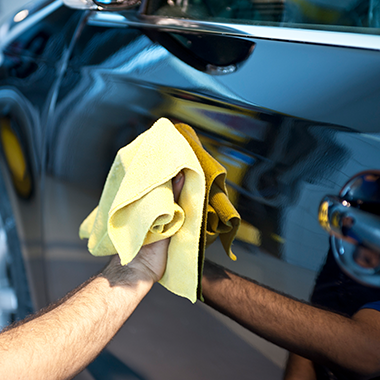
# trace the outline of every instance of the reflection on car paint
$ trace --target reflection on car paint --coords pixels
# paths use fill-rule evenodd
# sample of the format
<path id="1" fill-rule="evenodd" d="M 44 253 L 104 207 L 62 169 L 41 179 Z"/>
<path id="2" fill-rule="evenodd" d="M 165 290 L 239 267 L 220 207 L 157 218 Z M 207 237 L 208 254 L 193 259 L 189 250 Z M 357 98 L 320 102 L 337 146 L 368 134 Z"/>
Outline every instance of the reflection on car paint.
<path id="1" fill-rule="evenodd" d="M 27 161 L 20 142 L 16 134 L 12 129 L 10 119 L 6 117 L 2 117 L 0 120 L 0 137 L 2 146 L 5 156 L 12 178 L 16 191 L 21 197 L 27 198 L 31 195 L 32 189 L 32 180 Z"/>
<path id="2" fill-rule="evenodd" d="M 306 297 L 314 276 L 325 259 L 328 240 L 317 221 L 318 205 L 323 195 L 336 192 L 354 173 L 369 168 L 379 159 L 380 143 L 378 136 L 378 51 L 321 44 L 303 44 L 269 38 L 255 38 L 251 33 L 229 34 L 231 38 L 248 39 L 256 47 L 235 71 L 216 76 L 199 70 L 144 34 L 147 20 L 136 16 L 134 26 L 96 22 L 96 16 L 78 12 L 60 6 L 37 24 L 14 36 L 4 48 L 0 71 L 0 118 L 10 118 L 14 134 L 19 140 L 34 185 L 32 195 L 22 200 L 7 177 L 5 148 L 1 146 L 1 168 L 8 187 L 24 255 L 30 275 L 33 302 L 38 307 L 52 301 L 99 269 L 100 263 L 89 256 L 77 233 L 79 223 L 97 203 L 107 174 L 117 151 L 151 126 L 159 117 L 166 116 L 174 122 L 184 122 L 194 128 L 208 152 L 228 169 L 227 183 L 230 197 L 244 220 L 235 246 L 242 254 L 235 264 L 246 270 L 245 275 L 265 280 L 267 285 Z M 239 341 L 231 354 L 230 342 L 219 341 L 220 331 L 227 332 L 213 318 L 207 326 L 207 335 L 198 332 L 198 327 L 211 316 L 199 306 L 189 310 L 178 301 L 157 290 L 141 307 L 137 315 L 111 345 L 118 358 L 135 369 L 140 377 L 155 378 L 154 365 L 159 365 L 169 353 L 180 352 L 198 367 L 200 378 L 230 378 L 239 373 L 241 379 L 251 377 L 253 347 Z M 222 360 L 214 367 L 195 347 L 208 345 L 217 350 L 225 344 L 229 347 L 220 353 Z M 228 29 L 208 23 L 199 42 L 203 44 L 209 33 L 216 38 Z M 182 19 L 177 19 L 177 25 L 170 19 L 170 31 L 184 35 Z M 143 359 L 136 346 L 143 338 L 150 343 Z M 162 33 L 166 33 L 163 17 L 155 27 Z M 171 331 L 177 327 L 176 334 L 162 336 L 163 326 Z M 172 365 L 163 372 L 166 379 L 174 372 Z M 181 337 L 197 341 L 184 345 Z M 146 21 L 145 27 L 136 28 L 139 20 Z M 15 174 L 26 173 L 16 165 Z M 93 372 L 99 372 L 105 365 L 101 363 Z M 192 24 L 193 30 L 201 25 L 195 20 Z M 185 363 L 174 363 L 181 371 Z M 152 359 L 146 367 L 145 357 Z M 260 363 L 268 359 L 260 356 Z"/>

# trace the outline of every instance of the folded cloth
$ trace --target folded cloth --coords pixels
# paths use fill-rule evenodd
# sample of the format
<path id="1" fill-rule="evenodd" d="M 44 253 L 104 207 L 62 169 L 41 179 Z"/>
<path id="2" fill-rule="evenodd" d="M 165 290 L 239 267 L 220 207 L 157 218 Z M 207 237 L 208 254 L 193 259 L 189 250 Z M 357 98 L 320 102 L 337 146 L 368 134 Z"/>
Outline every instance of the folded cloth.
<path id="1" fill-rule="evenodd" d="M 137 254 L 142 246 L 171 236 L 168 252 L 168 258 L 166 270 L 160 283 L 175 294 L 188 298 L 193 304 L 197 298 L 198 272 L 198 252 L 206 185 L 204 173 L 200 164 L 190 145 L 169 120 L 161 118 L 148 130 L 118 152 L 107 178 L 98 206 L 84 221 L 80 227 L 80 238 L 89 238 L 88 249 L 95 257 L 119 253 L 122 265 L 128 264 Z M 185 176 L 185 182 L 177 204 L 174 201 L 171 184 L 171 179 L 177 175 L 183 169 Z"/>
<path id="2" fill-rule="evenodd" d="M 205 255 L 205 248 L 213 242 L 219 237 L 226 252 L 232 260 L 236 260 L 236 256 L 232 253 L 231 246 L 240 225 L 240 216 L 229 200 L 227 190 L 225 183 L 227 174 L 225 168 L 208 153 L 203 147 L 198 137 L 193 129 L 189 126 L 185 124 L 180 123 L 175 125 L 178 130 L 186 139 L 195 153 L 201 165 L 205 175 L 206 185 L 202 223 L 202 228 L 200 232 L 199 254 L 198 261 L 198 270 L 199 280 L 197 293 L 199 298 L 203 299 L 202 294 L 201 281 Z"/>

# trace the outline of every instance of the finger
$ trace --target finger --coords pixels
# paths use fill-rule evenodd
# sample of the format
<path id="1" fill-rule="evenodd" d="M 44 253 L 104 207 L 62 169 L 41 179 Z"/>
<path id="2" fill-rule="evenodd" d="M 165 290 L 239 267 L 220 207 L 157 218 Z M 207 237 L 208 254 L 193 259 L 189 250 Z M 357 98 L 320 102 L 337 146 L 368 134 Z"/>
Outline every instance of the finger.
<path id="1" fill-rule="evenodd" d="M 173 188 L 174 200 L 177 202 L 182 189 L 184 184 L 185 178 L 183 171 L 181 171 L 176 175 L 177 176 L 173 178 L 172 183 Z"/>

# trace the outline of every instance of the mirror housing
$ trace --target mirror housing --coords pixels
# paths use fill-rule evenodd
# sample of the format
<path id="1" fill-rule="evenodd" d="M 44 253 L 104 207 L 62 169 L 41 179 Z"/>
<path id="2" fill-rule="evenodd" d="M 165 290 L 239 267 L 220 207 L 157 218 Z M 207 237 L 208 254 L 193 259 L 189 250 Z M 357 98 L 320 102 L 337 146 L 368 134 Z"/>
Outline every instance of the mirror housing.
<path id="1" fill-rule="evenodd" d="M 67 6 L 71 8 L 77 9 L 98 10 L 116 10 L 129 9 L 137 6 L 141 4 L 141 0 L 63 0 L 63 3 Z"/>
<path id="2" fill-rule="evenodd" d="M 331 236 L 331 250 L 336 261 L 343 271 L 358 282 L 367 286 L 380 287 L 380 170 L 370 170 L 357 174 L 348 181 L 337 196 L 326 196 L 321 202 L 318 215 L 320 224 Z"/>

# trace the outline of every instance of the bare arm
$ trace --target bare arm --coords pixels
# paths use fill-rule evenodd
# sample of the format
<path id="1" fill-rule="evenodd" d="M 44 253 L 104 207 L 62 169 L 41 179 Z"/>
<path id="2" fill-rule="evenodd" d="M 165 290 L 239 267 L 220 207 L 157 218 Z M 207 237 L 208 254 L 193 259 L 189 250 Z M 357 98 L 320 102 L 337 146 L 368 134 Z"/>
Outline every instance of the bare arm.
<path id="1" fill-rule="evenodd" d="M 64 379 L 71 378 L 82 370 L 95 358 L 121 327 L 151 288 L 154 282 L 152 277 L 129 267 L 122 267 L 117 261 L 119 257 L 114 257 L 107 268 L 99 275 L 90 280 L 86 285 L 73 292 L 65 301 L 53 309 L 31 320 L 5 332 L 0 335 L 0 378 L 15 379 Z"/>
<path id="2" fill-rule="evenodd" d="M 124 267 L 120 265 L 119 257 L 115 256 L 101 274 L 96 276 L 75 290 L 51 308 L 34 317 L 30 321 L 25 321 L 0 334 L 0 379 L 70 379 L 86 367 L 100 352 L 122 326 L 151 288 L 153 284 L 161 278 L 165 271 L 169 238 L 143 247 L 133 261 Z M 179 180 L 173 183 L 174 194 L 178 197 L 184 182 L 184 177 L 179 176 Z"/>
<path id="3" fill-rule="evenodd" d="M 284 380 L 317 380 L 316 374 L 313 362 L 308 359 L 302 357 L 293 353 L 289 353 L 289 357 L 287 363 L 286 369 L 284 375 Z"/>
<path id="4" fill-rule="evenodd" d="M 319 309 L 282 295 L 241 277 L 211 263 L 206 261 L 202 283 L 205 302 L 262 337 L 288 350 L 313 361 L 350 374 L 354 378 L 366 378 L 380 374 L 380 315 L 376 310 L 364 309 L 358 312 L 352 319 L 327 311 Z"/>

